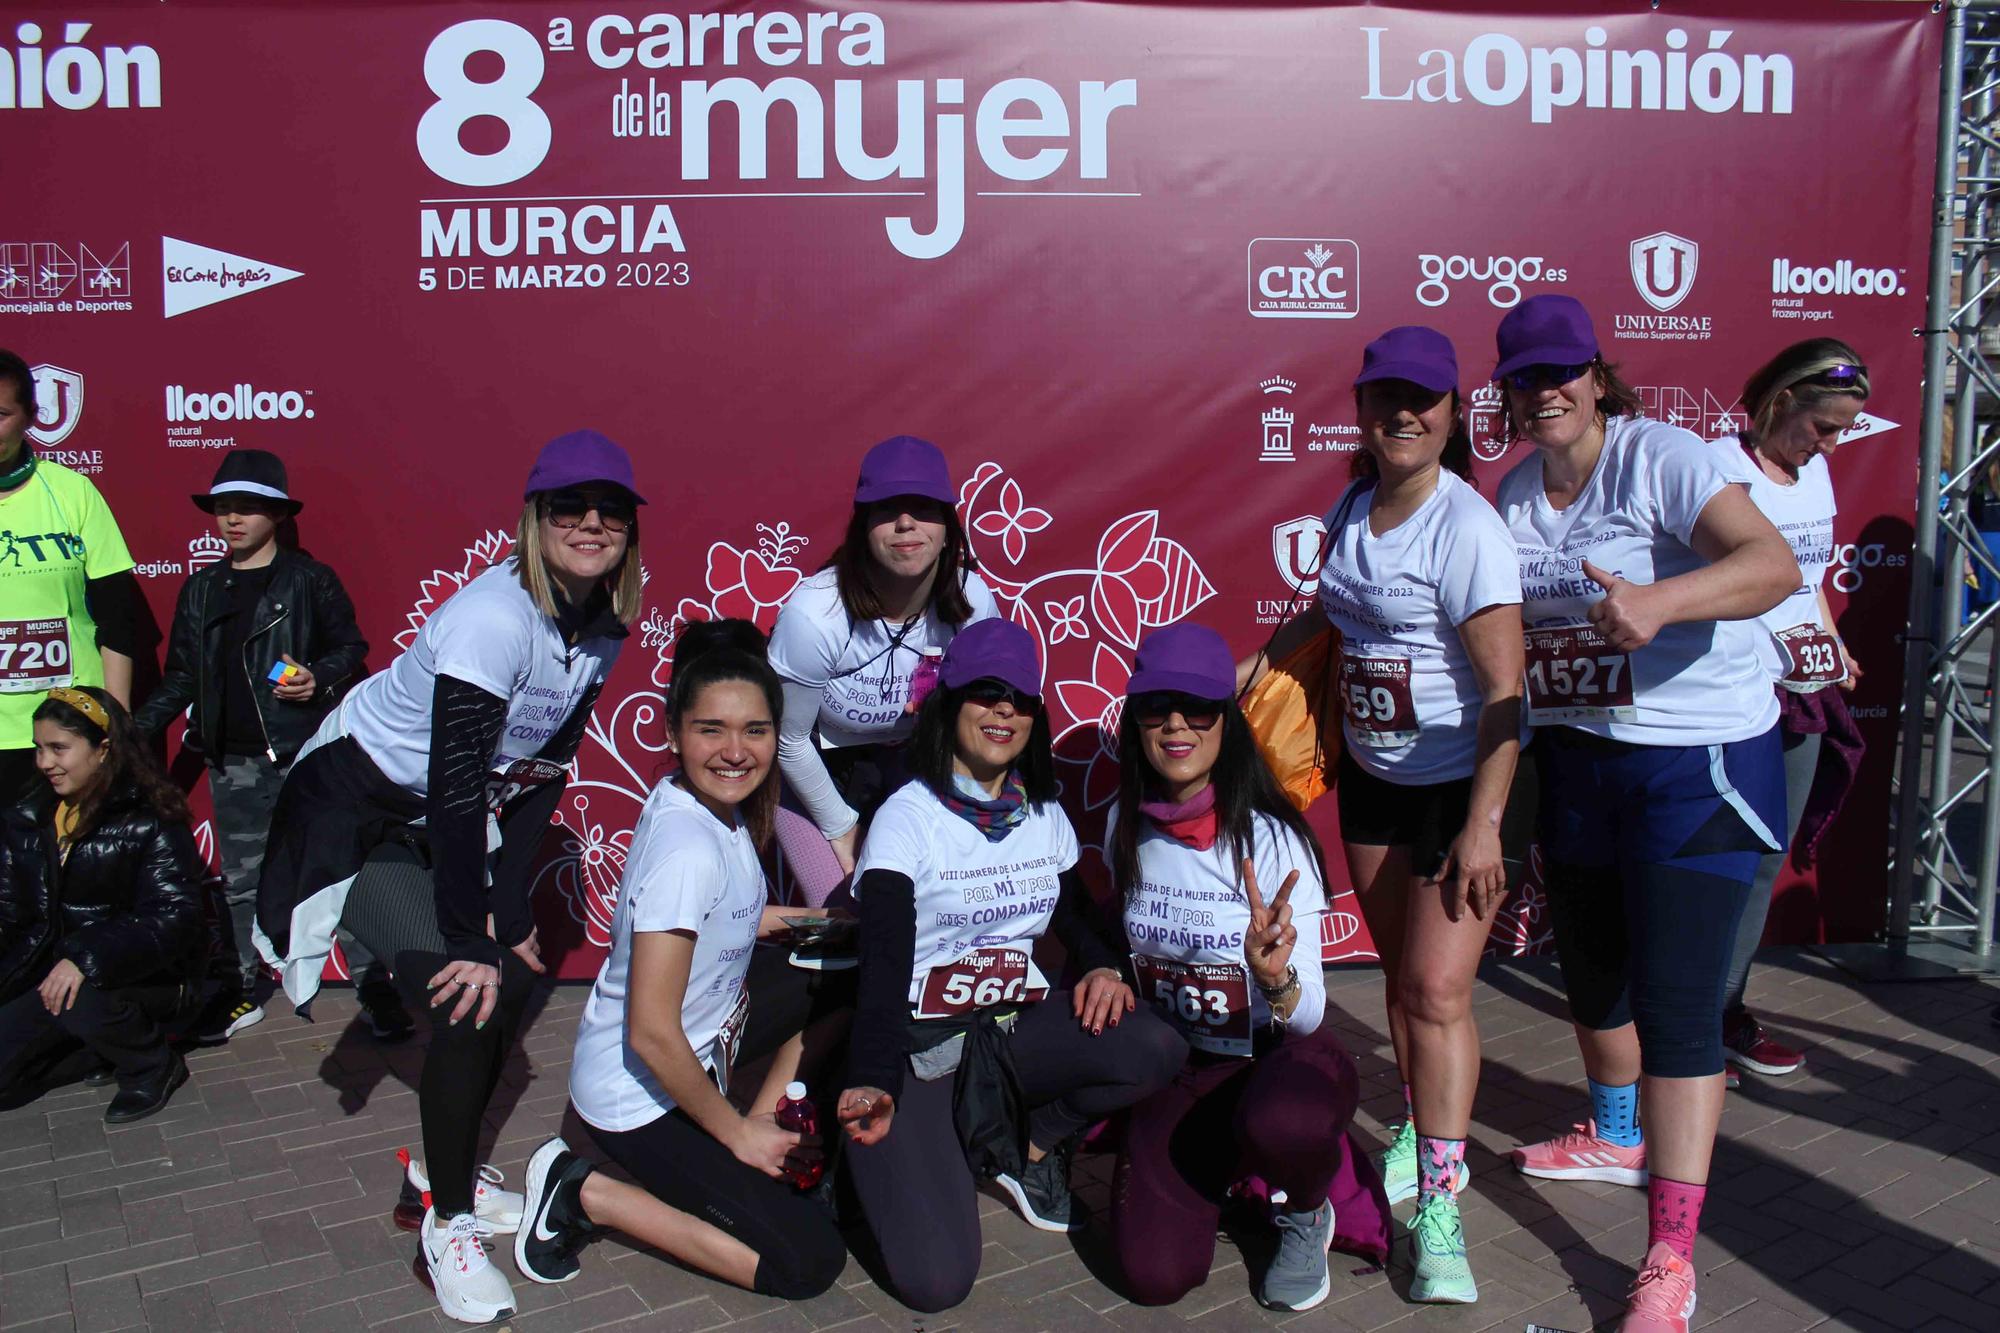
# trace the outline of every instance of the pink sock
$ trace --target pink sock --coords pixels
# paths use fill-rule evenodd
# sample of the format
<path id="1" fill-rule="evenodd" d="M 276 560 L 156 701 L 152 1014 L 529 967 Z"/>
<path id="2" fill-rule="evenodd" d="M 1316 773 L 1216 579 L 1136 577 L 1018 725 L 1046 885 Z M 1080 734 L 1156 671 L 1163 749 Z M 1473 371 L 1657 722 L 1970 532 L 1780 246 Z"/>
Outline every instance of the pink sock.
<path id="1" fill-rule="evenodd" d="M 1662 1242 L 1691 1265 L 1701 1209 L 1706 1196 L 1706 1185 L 1675 1181 L 1653 1174 L 1649 1183 L 1649 1229 L 1648 1248 Z"/>
<path id="2" fill-rule="evenodd" d="M 1413 1121 L 1414 1117 L 1412 1097 L 1410 1085 L 1406 1083 L 1402 1085 L 1405 1108 L 1405 1121 Z"/>

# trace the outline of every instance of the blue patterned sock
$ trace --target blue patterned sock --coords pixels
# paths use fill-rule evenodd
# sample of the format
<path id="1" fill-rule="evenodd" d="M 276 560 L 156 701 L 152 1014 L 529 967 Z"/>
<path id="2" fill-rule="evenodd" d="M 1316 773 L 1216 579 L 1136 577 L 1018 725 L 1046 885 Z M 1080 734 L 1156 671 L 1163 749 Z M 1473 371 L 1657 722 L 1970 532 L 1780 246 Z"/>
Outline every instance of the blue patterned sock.
<path id="1" fill-rule="evenodd" d="M 1638 1115 L 1638 1084 L 1608 1086 L 1587 1079 L 1598 1137 L 1618 1146 L 1632 1147 L 1644 1141 Z"/>

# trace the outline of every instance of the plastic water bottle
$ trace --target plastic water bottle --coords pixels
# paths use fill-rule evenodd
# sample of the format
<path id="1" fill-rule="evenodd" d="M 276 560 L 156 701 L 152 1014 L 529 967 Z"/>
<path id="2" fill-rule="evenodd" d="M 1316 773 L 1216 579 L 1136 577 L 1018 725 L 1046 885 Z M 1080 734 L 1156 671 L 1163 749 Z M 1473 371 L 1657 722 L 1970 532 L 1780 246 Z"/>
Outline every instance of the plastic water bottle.
<path id="1" fill-rule="evenodd" d="M 776 1107 L 775 1118 L 781 1127 L 796 1133 L 816 1135 L 818 1131 L 816 1111 L 807 1094 L 807 1087 L 801 1082 L 794 1081 L 787 1084 L 783 1095 Z M 802 1168 L 788 1168 L 787 1175 L 796 1188 L 802 1191 L 810 1190 L 819 1183 L 825 1164 L 821 1161 Z"/>

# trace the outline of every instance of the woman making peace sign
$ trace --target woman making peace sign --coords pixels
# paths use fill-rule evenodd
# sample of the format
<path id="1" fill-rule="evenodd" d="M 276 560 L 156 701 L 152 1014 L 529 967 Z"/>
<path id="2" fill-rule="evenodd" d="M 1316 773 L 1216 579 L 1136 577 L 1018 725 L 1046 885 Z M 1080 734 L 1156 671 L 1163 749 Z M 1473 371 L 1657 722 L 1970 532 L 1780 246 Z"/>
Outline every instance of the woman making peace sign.
<path id="1" fill-rule="evenodd" d="M 1387 1204 L 1375 1172 L 1345 1134 L 1359 1095 L 1354 1065 L 1324 1017 L 1320 927 L 1327 910 L 1321 849 L 1306 823 L 1278 790 L 1235 703 L 1235 667 L 1223 638 L 1205 627 L 1185 623 L 1156 632 L 1140 647 L 1121 726 L 1121 792 L 1107 841 L 1140 995 L 1180 1028 L 1192 1050 L 1174 1082 L 1133 1107 L 1117 1167 L 1113 1214 L 1114 1243 L 1133 1299 L 1141 1304 L 1170 1304 L 1204 1281 L 1212 1264 L 1217 1220 L 1230 1186 L 1254 1174 L 1272 1186 L 1280 1244 L 1257 1297 L 1275 1309 L 1308 1310 L 1330 1294 L 1327 1248 L 1334 1243 L 1380 1260 L 1387 1252 Z M 1279 885 L 1268 904 L 1260 886 Z"/>

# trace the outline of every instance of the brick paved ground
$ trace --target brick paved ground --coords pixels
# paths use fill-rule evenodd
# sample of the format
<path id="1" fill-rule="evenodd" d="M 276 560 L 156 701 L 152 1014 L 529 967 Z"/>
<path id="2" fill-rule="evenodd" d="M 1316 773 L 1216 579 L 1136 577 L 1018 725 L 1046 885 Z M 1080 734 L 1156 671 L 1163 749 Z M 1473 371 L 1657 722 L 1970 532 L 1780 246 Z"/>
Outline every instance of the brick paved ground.
<path id="1" fill-rule="evenodd" d="M 397 1172 L 392 1150 L 415 1139 L 417 1048 L 381 1049 L 354 1026 L 349 994 L 326 994 L 316 1026 L 274 1017 L 227 1047 L 194 1056 L 195 1076 L 163 1115 L 120 1131 L 102 1125 L 103 1092 L 77 1088 L 0 1117 L 0 1326 L 12 1332 L 223 1329 L 260 1333 L 451 1328 L 410 1272 L 414 1241 L 389 1223 Z M 1752 995 L 1768 1019 L 1813 1047 L 1809 1073 L 1730 1096 L 1701 1246 L 1701 1324 L 1717 1330 L 2000 1328 L 2000 1080 L 2000 1031 L 1987 1018 L 2000 989 L 1968 983 L 1860 988 L 1809 954 L 1760 969 Z M 1134 1309 L 1105 1284 L 1095 1235 L 1072 1242 L 1032 1230 L 989 1201 L 982 1278 L 970 1302 L 951 1314 L 913 1319 L 851 1263 L 839 1289 L 814 1302 L 790 1306 L 730 1289 L 609 1241 L 588 1250 L 583 1276 L 560 1289 L 518 1281 L 516 1330 L 944 1330 L 1114 1329 L 1188 1324 L 1213 1331 L 1291 1323 L 1305 1330 L 1523 1328 L 1530 1320 L 1575 1331 L 1612 1318 L 1644 1241 L 1643 1195 L 1613 1186 L 1529 1184 L 1495 1161 L 1515 1142 L 1565 1128 L 1578 1113 L 1580 1072 L 1546 963 L 1490 970 L 1478 996 L 1486 1053 L 1464 1213 L 1483 1299 L 1473 1308 L 1421 1309 L 1405 1304 L 1406 1270 L 1363 1276 L 1339 1262 L 1332 1301 L 1307 1315 L 1271 1316 L 1249 1300 L 1246 1255 L 1224 1243 L 1209 1282 L 1170 1312 Z M 570 1043 L 582 991 L 562 988 L 541 1012 L 489 1118 L 495 1161 L 517 1178 L 530 1149 L 561 1124 Z M 1401 1101 L 1386 1053 L 1378 977 L 1356 969 L 1331 977 L 1332 997 L 1365 1076 L 1364 1130 L 1376 1140 Z M 1109 1160 L 1082 1157 L 1083 1198 L 1102 1204 Z"/>

